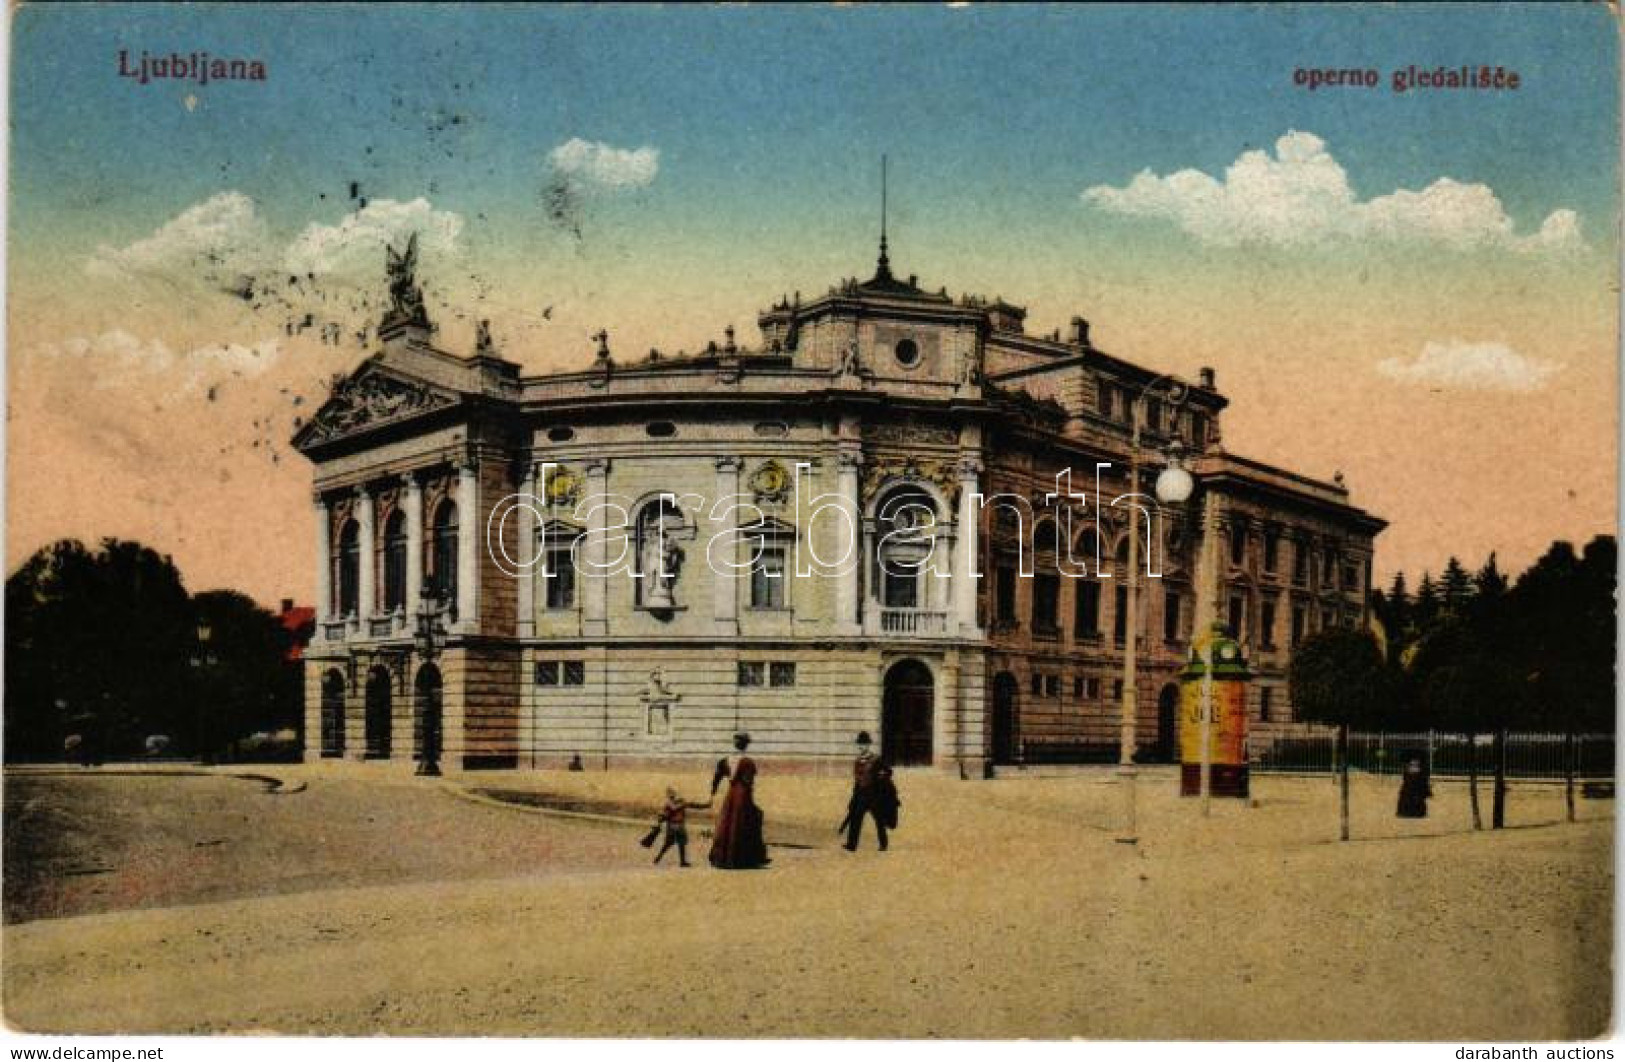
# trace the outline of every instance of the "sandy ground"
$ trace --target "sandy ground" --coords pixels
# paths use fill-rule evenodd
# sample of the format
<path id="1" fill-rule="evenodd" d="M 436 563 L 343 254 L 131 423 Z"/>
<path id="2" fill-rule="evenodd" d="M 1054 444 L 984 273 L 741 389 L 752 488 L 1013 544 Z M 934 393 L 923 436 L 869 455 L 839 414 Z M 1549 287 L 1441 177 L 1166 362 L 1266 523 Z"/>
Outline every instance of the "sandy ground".
<path id="1" fill-rule="evenodd" d="M 1336 790 L 1328 778 L 1258 778 L 1256 807 L 1216 800 L 1211 818 L 1175 795 L 1171 771 L 1142 773 L 1141 845 L 1112 842 L 1120 793 L 1104 770 L 972 782 L 902 771 L 903 825 L 890 852 L 842 853 L 832 832 L 845 803 L 840 779 L 763 775 L 759 787 L 770 839 L 816 847 L 775 848 L 773 867 L 752 873 L 648 867 L 634 826 L 567 820 L 474 802 L 450 791 L 456 784 L 537 789 L 581 801 L 654 806 L 667 782 L 703 798 L 705 776 L 620 773 L 485 775 L 449 779 L 447 788 L 355 768 L 277 771 L 309 782 L 304 793 L 272 797 L 241 781 L 143 778 L 121 799 L 152 826 L 179 817 L 195 833 L 250 806 L 251 822 L 194 851 L 201 862 L 163 880 L 207 882 L 195 895 L 176 884 L 148 892 L 138 910 L 120 892 L 56 908 L 107 913 L 35 919 L 4 929 L 4 1013 L 15 1028 L 59 1032 L 232 1032 L 668 1036 L 1028 1037 L 1528 1040 L 1597 1036 L 1609 1023 L 1612 875 L 1610 802 L 1582 801 L 1582 823 L 1562 825 L 1557 787 L 1516 786 L 1506 831 L 1470 834 L 1463 787 L 1442 784 L 1430 820 L 1394 820 L 1392 779 L 1356 779 L 1355 842 L 1336 844 Z M 240 796 L 182 796 L 187 786 L 224 786 Z M 267 855 L 251 858 L 236 843 L 248 830 Z M 264 896 L 271 853 L 287 864 Z"/>

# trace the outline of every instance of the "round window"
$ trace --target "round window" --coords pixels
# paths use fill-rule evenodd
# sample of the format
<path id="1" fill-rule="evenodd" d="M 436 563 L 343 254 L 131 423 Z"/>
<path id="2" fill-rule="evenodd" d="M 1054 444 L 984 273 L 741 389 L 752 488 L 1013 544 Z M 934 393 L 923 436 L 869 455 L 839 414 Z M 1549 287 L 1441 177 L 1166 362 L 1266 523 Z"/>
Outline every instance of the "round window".
<path id="1" fill-rule="evenodd" d="M 553 427 L 547 432 L 548 440 L 555 442 L 565 442 L 573 439 L 575 433 L 570 427 Z"/>
<path id="2" fill-rule="evenodd" d="M 897 343 L 894 350 L 895 356 L 899 363 L 906 367 L 911 367 L 919 361 L 920 354 L 917 344 L 911 339 L 903 339 Z"/>

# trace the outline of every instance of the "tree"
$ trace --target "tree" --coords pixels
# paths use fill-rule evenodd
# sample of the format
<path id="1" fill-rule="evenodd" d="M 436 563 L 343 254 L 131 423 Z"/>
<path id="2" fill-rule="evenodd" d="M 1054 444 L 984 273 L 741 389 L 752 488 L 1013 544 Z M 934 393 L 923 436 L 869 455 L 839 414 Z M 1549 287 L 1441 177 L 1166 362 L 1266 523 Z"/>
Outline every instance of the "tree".
<path id="1" fill-rule="evenodd" d="M 7 756 L 11 759 L 61 755 L 63 736 L 74 732 L 112 752 L 134 751 L 148 733 L 175 733 L 187 706 L 175 692 L 188 690 L 187 651 L 194 637 L 193 608 L 180 576 L 170 559 L 134 542 L 107 539 L 93 552 L 76 540 L 63 540 L 39 551 L 8 578 L 6 593 Z"/>
<path id="2" fill-rule="evenodd" d="M 1309 637 L 1298 647 L 1291 661 L 1289 679 L 1292 702 L 1302 720 L 1337 726 L 1340 797 L 1340 839 L 1349 840 L 1348 734 L 1351 727 L 1374 725 L 1392 712 L 1393 678 L 1374 637 L 1367 631 L 1330 627 Z"/>
<path id="3" fill-rule="evenodd" d="M 1448 560 L 1439 584 L 1442 609 L 1448 613 L 1459 614 L 1464 611 L 1473 594 L 1473 581 L 1458 559 L 1452 555 Z"/>
<path id="4" fill-rule="evenodd" d="M 1599 536 L 1586 545 L 1582 558 L 1575 556 L 1571 543 L 1557 542 L 1520 578 L 1509 594 L 1515 620 L 1513 637 L 1519 648 L 1533 718 L 1564 734 L 1564 764 L 1567 817 L 1573 822 L 1576 736 L 1586 732 L 1611 732 L 1615 727 L 1614 706 L 1615 613 L 1617 544 L 1613 536 Z"/>
<path id="5" fill-rule="evenodd" d="M 236 743 L 253 732 L 292 724 L 297 708 L 288 706 L 284 662 L 291 638 L 276 616 L 256 604 L 250 597 L 234 591 L 218 590 L 201 593 L 194 598 L 200 642 L 195 669 L 198 685 L 200 720 L 204 721 L 202 751 L 215 755 L 228 745 L 235 749 Z"/>
<path id="6" fill-rule="evenodd" d="M 61 757 L 68 734 L 79 734 L 87 756 L 139 754 L 149 735 L 166 734 L 175 749 L 201 754 L 214 751 L 215 739 L 234 740 L 255 728 L 271 728 L 298 718 L 297 689 L 286 680 L 287 635 L 276 618 L 239 593 L 220 591 L 190 597 L 171 559 L 137 543 L 106 539 L 93 551 L 77 540 L 63 540 L 36 552 L 6 580 L 5 719 L 6 756 L 11 760 Z M 207 648 L 200 644 L 200 622 L 211 634 Z M 199 714 L 206 694 L 210 714 Z"/>
<path id="7" fill-rule="evenodd" d="M 1438 590 L 1429 573 L 1424 570 L 1412 605 L 1411 618 L 1419 640 L 1431 629 L 1437 619 L 1441 608 Z"/>

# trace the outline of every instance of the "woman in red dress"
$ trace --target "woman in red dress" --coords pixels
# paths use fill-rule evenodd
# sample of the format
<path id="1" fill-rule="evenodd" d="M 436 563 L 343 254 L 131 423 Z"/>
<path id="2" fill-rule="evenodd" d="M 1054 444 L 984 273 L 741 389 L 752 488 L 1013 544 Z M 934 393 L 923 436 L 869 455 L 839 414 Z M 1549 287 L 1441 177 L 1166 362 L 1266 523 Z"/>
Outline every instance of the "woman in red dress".
<path id="1" fill-rule="evenodd" d="M 729 780 L 729 788 L 717 816 L 709 859 L 713 866 L 722 869 L 745 869 L 763 866 L 769 862 L 763 837 L 763 816 L 754 799 L 754 782 L 757 771 L 756 764 L 745 754 L 750 742 L 749 734 L 739 733 L 733 737 L 737 754 L 718 761 L 711 787 L 712 798 L 725 778 Z"/>

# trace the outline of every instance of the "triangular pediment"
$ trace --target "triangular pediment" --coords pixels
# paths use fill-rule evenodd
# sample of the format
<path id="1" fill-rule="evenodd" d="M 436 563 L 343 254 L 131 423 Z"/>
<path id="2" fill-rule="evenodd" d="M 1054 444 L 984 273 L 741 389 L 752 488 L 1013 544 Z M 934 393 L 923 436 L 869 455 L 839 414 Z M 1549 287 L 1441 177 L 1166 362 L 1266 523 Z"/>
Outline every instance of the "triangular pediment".
<path id="1" fill-rule="evenodd" d="M 407 421 L 430 412 L 454 405 L 458 400 L 456 393 L 415 378 L 389 371 L 375 364 L 367 364 L 355 373 L 336 381 L 327 400 L 308 423 L 294 436 L 293 445 L 301 449 L 372 431 L 381 427 Z"/>
<path id="2" fill-rule="evenodd" d="M 738 529 L 739 533 L 747 535 L 771 537 L 778 536 L 796 536 L 796 526 L 781 519 L 765 514 L 762 519 L 741 525 Z"/>

